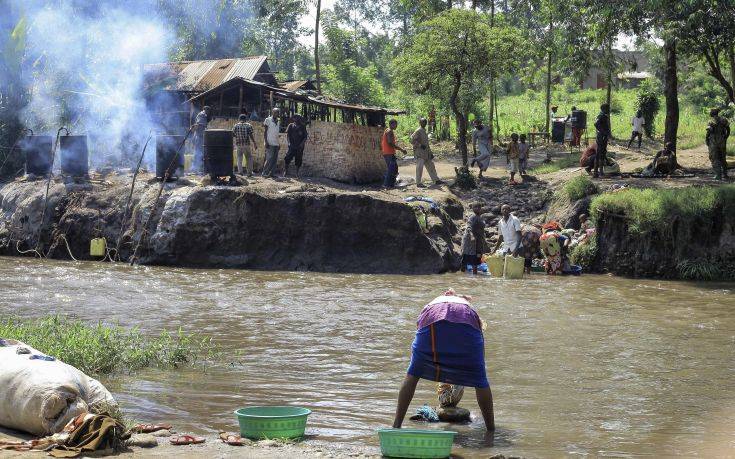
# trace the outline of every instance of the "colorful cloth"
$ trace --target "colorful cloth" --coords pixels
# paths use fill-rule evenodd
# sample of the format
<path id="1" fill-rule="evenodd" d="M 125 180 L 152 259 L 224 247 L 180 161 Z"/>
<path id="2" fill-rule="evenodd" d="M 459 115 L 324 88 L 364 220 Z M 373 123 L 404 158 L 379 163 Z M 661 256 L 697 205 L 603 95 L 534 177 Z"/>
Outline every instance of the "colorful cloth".
<path id="1" fill-rule="evenodd" d="M 484 339 L 481 331 L 466 323 L 455 323 L 443 320 L 422 328 L 417 331 L 412 347 L 412 357 L 407 373 L 415 377 L 440 382 L 468 387 L 485 388 L 490 386 L 486 373 L 484 357 Z"/>
<path id="2" fill-rule="evenodd" d="M 466 299 L 460 297 L 450 296 L 440 296 L 424 307 L 417 321 L 417 329 L 423 328 L 436 322 L 444 320 L 455 323 L 462 323 L 467 324 L 479 330 L 482 328 L 480 318 Z"/>
<path id="3" fill-rule="evenodd" d="M 542 235 L 540 239 L 540 244 L 542 253 L 545 259 L 545 267 L 547 274 L 562 274 L 564 265 L 563 252 L 563 245 L 567 238 L 560 233 L 555 231 L 549 231 Z"/>

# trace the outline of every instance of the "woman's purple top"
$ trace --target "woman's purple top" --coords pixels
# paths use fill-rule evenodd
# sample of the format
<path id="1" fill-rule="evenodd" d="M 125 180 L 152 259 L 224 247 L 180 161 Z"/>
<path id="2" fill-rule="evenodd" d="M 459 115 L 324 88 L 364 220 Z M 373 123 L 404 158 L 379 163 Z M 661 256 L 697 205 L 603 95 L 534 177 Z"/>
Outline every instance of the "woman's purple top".
<path id="1" fill-rule="evenodd" d="M 482 330 L 481 322 L 478 315 L 467 300 L 463 298 L 454 296 L 440 296 L 424 307 L 417 321 L 417 329 L 421 329 L 434 323 L 443 320 L 455 323 L 462 323 L 470 325 L 478 330 Z"/>

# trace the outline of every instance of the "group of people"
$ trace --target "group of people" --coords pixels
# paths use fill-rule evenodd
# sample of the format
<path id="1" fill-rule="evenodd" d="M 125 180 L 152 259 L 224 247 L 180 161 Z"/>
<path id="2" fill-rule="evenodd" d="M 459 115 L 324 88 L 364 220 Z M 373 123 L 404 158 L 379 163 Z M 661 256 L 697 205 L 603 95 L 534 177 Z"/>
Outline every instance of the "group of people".
<path id="1" fill-rule="evenodd" d="M 410 142 L 413 148 L 413 153 L 416 160 L 416 185 L 419 187 L 424 187 L 423 180 L 423 171 L 425 167 L 433 183 L 439 185 L 444 183 L 438 176 L 434 162 L 434 156 L 431 150 L 430 141 L 427 129 L 428 120 L 422 117 L 419 121 L 419 127 L 410 135 Z M 398 123 L 396 119 L 391 119 L 381 138 L 381 150 L 386 166 L 386 172 L 384 176 L 383 185 L 384 188 L 390 189 L 395 187 L 398 174 L 398 165 L 396 155 L 397 151 L 407 154 L 406 150 L 398 145 L 396 141 L 396 130 Z"/>
<path id="2" fill-rule="evenodd" d="M 237 123 L 233 126 L 232 130 L 237 159 L 237 172 L 243 175 L 243 159 L 248 177 L 252 177 L 254 169 L 253 154 L 258 148 L 253 132 L 252 122 L 260 120 L 254 110 L 251 114 L 245 113 L 240 114 Z M 287 177 L 289 166 L 293 160 L 295 164 L 297 177 L 300 173 L 303 162 L 304 151 L 308 136 L 305 119 L 300 114 L 293 114 L 285 131 L 288 143 L 288 150 L 284 160 L 285 167 L 282 175 Z M 280 130 L 281 112 L 279 108 L 273 108 L 269 116 L 263 121 L 264 133 L 263 141 L 265 152 L 265 160 L 261 176 L 266 177 L 272 177 L 276 173 L 280 144 L 279 136 Z M 194 154 L 192 166 L 192 170 L 197 173 L 203 173 L 205 169 L 204 135 L 211 117 L 211 107 L 205 106 L 196 116 L 193 128 L 193 138 Z"/>
<path id="3" fill-rule="evenodd" d="M 482 174 L 488 169 L 493 152 L 493 141 L 492 130 L 479 119 L 475 119 L 474 124 L 474 129 L 472 134 L 473 158 L 470 164 L 473 168 L 476 164 L 479 170 L 478 177 L 482 179 Z M 511 133 L 511 141 L 506 149 L 506 164 L 510 173 L 509 184 L 516 184 L 515 178 L 516 172 L 525 177 L 527 171 L 528 159 L 530 150 L 530 146 L 527 142 L 527 138 L 525 134 Z"/>

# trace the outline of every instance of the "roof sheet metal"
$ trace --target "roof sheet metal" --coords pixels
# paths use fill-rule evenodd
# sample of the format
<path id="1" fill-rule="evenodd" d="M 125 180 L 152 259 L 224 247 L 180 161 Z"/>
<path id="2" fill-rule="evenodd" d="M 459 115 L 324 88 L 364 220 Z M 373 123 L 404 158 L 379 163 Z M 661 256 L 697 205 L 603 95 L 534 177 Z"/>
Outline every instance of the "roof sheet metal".
<path id="1" fill-rule="evenodd" d="M 199 92 L 206 91 L 232 79 L 238 77 L 253 80 L 267 60 L 267 56 L 253 56 L 244 58 L 192 61 L 174 62 L 168 63 L 147 65 L 146 70 L 153 75 L 157 75 L 156 79 L 160 79 L 162 73 L 168 72 L 170 81 L 166 82 L 165 89 L 192 92 Z"/>
<path id="2" fill-rule="evenodd" d="M 308 83 L 308 80 L 296 80 L 292 81 L 289 81 L 282 83 L 282 87 L 287 90 L 291 91 L 295 91 L 299 89 Z"/>
<path id="3" fill-rule="evenodd" d="M 244 79 L 253 80 L 254 78 L 261 68 L 266 62 L 266 56 L 255 56 L 241 59 L 235 59 L 228 74 L 225 77 L 220 83 L 231 80 L 236 77 Z"/>

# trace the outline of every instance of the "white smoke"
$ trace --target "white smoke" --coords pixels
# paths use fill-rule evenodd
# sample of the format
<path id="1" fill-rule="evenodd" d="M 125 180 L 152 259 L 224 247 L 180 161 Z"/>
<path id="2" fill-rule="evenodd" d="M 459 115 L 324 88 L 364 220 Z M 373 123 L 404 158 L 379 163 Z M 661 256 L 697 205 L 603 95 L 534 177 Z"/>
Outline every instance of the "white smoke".
<path id="1" fill-rule="evenodd" d="M 90 160 L 97 165 L 107 163 L 116 164 L 121 154 L 135 155 L 155 125 L 146 107 L 144 89 L 144 64 L 167 62 L 168 53 L 175 38 L 164 20 L 156 15 L 154 0 L 75 0 L 47 2 L 16 0 L 17 6 L 24 13 L 29 25 L 26 55 L 26 76 L 28 85 L 32 91 L 32 98 L 23 115 L 26 125 L 38 133 L 54 134 L 59 127 L 66 126 L 76 135 L 89 135 Z"/>

